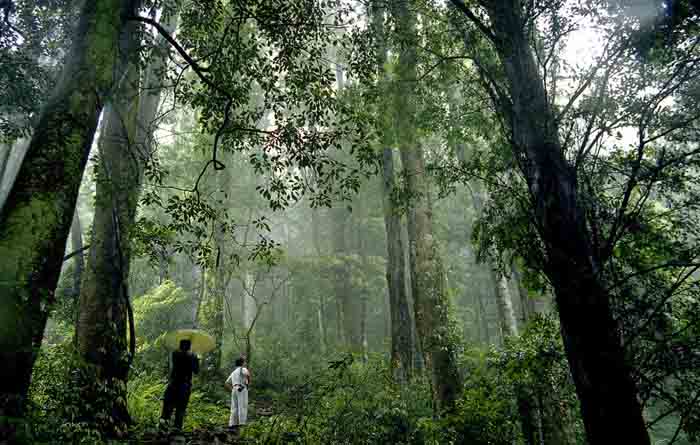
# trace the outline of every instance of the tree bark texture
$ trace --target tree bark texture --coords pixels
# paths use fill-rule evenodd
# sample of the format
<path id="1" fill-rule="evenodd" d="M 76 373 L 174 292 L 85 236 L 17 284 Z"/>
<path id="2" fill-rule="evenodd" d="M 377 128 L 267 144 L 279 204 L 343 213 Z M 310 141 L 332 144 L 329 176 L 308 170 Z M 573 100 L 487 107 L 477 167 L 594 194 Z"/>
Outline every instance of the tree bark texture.
<path id="1" fill-rule="evenodd" d="M 203 321 L 204 326 L 211 332 L 215 339 L 216 347 L 207 357 L 207 368 L 212 372 L 216 372 L 221 368 L 224 331 L 224 303 L 231 273 L 231 265 L 228 260 L 231 253 L 227 248 L 226 234 L 221 223 L 217 221 L 215 224 L 213 237 L 214 245 L 214 267 L 211 271 L 209 291 L 206 302 L 206 308 Z M 216 191 L 223 194 L 229 193 L 231 187 L 232 173 L 230 169 L 224 169 L 216 173 Z M 246 293 L 244 290 L 241 299 L 245 299 Z M 245 318 L 245 312 L 242 313 Z"/>
<path id="2" fill-rule="evenodd" d="M 160 34 L 150 56 L 148 65 L 143 74 L 142 81 L 142 89 L 140 93 L 135 146 L 140 156 L 144 159 L 149 159 L 153 152 L 153 140 L 158 121 L 157 115 L 166 76 L 167 63 L 170 51 L 170 45 Z M 166 7 L 163 13 L 163 20 L 161 24 L 166 32 L 172 35 L 178 25 L 178 12 Z"/>
<path id="3" fill-rule="evenodd" d="M 0 213 L 1 213 L 10 192 L 21 167 L 21 165 L 29 147 L 29 141 L 25 136 L 9 143 L 0 144 Z"/>
<path id="4" fill-rule="evenodd" d="M 72 223 L 70 236 L 71 238 L 71 247 L 73 252 L 80 252 L 75 255 L 75 264 L 73 278 L 73 285 L 72 296 L 78 303 L 80 296 L 80 290 L 82 281 L 82 277 L 85 265 L 84 255 L 82 251 L 83 247 L 82 228 L 78 210 L 76 207 L 74 214 Z"/>
<path id="5" fill-rule="evenodd" d="M 318 319 L 320 350 L 322 354 L 326 354 L 328 347 L 328 340 L 326 324 L 326 296 L 322 294 L 319 294 Z M 321 240 L 320 219 L 319 210 L 316 208 L 312 208 L 312 238 L 315 252 L 318 257 L 322 256 Z"/>
<path id="6" fill-rule="evenodd" d="M 391 363 L 396 378 L 401 382 L 407 382 L 413 374 L 415 341 L 414 325 L 409 304 L 408 293 L 410 289 L 406 282 L 407 276 L 407 269 L 404 259 L 404 241 L 401 235 L 401 218 L 391 201 L 391 193 L 394 184 L 393 153 L 390 148 L 383 148 L 383 191 L 384 219 L 387 241 L 387 268 L 386 275 L 390 301 L 391 329 Z"/>
<path id="7" fill-rule="evenodd" d="M 408 382 L 413 374 L 415 341 L 414 327 L 408 295 L 410 288 L 407 282 L 408 275 L 405 259 L 405 245 L 402 233 L 401 216 L 392 201 L 392 194 L 396 177 L 394 171 L 394 154 L 392 150 L 389 123 L 381 123 L 379 129 L 383 153 L 382 162 L 383 215 L 386 235 L 387 251 L 386 274 L 389 302 L 391 345 L 391 364 L 396 380 L 402 383 Z M 374 1 L 372 12 L 372 23 L 377 40 L 377 67 L 381 90 L 386 91 L 388 80 L 384 65 L 387 59 L 387 52 L 384 29 L 384 20 L 385 8 L 380 1 Z M 391 114 L 379 112 L 383 115 Z"/>
<path id="8" fill-rule="evenodd" d="M 354 351 L 359 351 L 360 343 L 359 325 L 354 313 L 356 309 L 352 293 L 349 269 L 346 256 L 350 254 L 347 240 L 348 222 L 350 215 L 347 209 L 343 207 L 331 209 L 333 234 L 334 266 L 337 328 L 337 343 Z"/>
<path id="9" fill-rule="evenodd" d="M 536 312 L 535 303 L 529 296 L 528 290 L 523 283 L 522 276 L 515 261 L 511 262 L 511 276 L 517 287 L 521 307 L 520 316 L 521 325 L 523 328 L 526 326 L 527 322 Z"/>
<path id="10" fill-rule="evenodd" d="M 361 352 L 362 347 L 359 317 L 360 308 L 352 295 L 352 284 L 350 278 L 350 272 L 346 257 L 352 252 L 348 240 L 348 223 L 352 216 L 351 212 L 340 202 L 340 206 L 331 210 L 332 215 L 334 236 L 333 241 L 334 253 L 336 258 L 335 275 L 335 289 L 337 304 L 337 319 L 339 331 L 339 343 L 354 352 Z M 340 65 L 336 65 L 336 71 L 337 87 L 339 92 L 343 91 L 345 82 L 344 73 Z"/>
<path id="11" fill-rule="evenodd" d="M 21 417 L 36 353 L 41 342 L 48 313 L 54 301 L 54 293 L 63 260 L 64 251 L 72 220 L 81 179 L 86 164 L 105 94 L 112 88 L 119 34 L 133 5 L 132 0 L 97 0 L 84 3 L 71 51 L 55 93 L 41 112 L 22 165 L 0 216 L 0 363 L 0 417 Z M 0 436 L 13 435 L 10 429 L 1 428 Z"/>
<path id="12" fill-rule="evenodd" d="M 518 336 L 517 322 L 515 317 L 511 295 L 506 276 L 498 270 L 492 270 L 492 278 L 494 282 L 497 307 L 498 309 L 500 330 L 503 339 L 510 336 Z"/>
<path id="13" fill-rule="evenodd" d="M 554 286 L 560 317 L 563 340 L 579 398 L 588 441 L 593 445 L 615 443 L 632 443 L 643 445 L 650 443 L 629 365 L 625 360 L 617 325 L 612 315 L 609 295 L 599 273 L 600 266 L 594 255 L 583 208 L 577 200 L 577 174 L 564 157 L 553 113 L 547 100 L 542 79 L 528 41 L 521 0 L 490 0 L 485 4 L 493 29 L 493 39 L 503 67 L 510 98 L 509 120 L 514 154 L 519 161 L 532 196 L 536 223 L 547 254 L 547 273 Z"/>
<path id="14" fill-rule="evenodd" d="M 131 357 L 127 342 L 128 313 L 130 305 L 128 289 L 129 268 L 131 255 L 130 232 L 134 224 L 144 162 L 135 147 L 140 71 L 134 58 L 139 32 L 135 21 L 124 27 L 119 44 L 120 60 L 117 71 L 120 80 L 112 100 L 106 104 L 102 130 L 98 144 L 99 160 L 97 165 L 95 211 L 90 249 L 81 292 L 78 322 L 76 329 L 78 350 L 87 363 L 94 366 L 94 373 L 86 375 L 91 384 L 85 385 L 86 391 L 85 398 L 96 400 L 104 396 L 96 392 L 103 385 L 112 389 L 115 394 L 109 394 L 111 402 L 104 405 L 111 422 L 105 426 L 107 434 L 121 435 L 130 421 L 126 404 L 126 385 Z M 85 413 L 90 421 L 101 418 L 100 408 Z"/>
<path id="15" fill-rule="evenodd" d="M 395 91 L 395 127 L 401 151 L 401 157 L 406 179 L 406 188 L 410 197 L 408 221 L 411 279 L 417 329 L 426 366 L 432 372 L 433 394 L 438 411 L 451 411 L 461 391 L 461 380 L 456 363 L 455 346 L 451 340 L 445 272 L 432 231 L 432 215 L 429 208 L 428 192 L 423 151 L 418 142 L 415 101 L 413 91 L 416 80 L 417 44 L 415 33 L 415 17 L 411 11 L 413 3 L 408 0 L 391 3 L 393 13 L 400 44 Z"/>

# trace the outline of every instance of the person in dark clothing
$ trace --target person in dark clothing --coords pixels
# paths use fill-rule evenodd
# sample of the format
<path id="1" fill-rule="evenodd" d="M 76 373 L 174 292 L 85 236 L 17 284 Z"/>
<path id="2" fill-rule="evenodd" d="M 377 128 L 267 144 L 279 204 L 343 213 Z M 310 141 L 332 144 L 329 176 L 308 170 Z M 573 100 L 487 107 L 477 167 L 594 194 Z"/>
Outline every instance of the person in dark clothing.
<path id="1" fill-rule="evenodd" d="M 175 412 L 175 421 L 174 425 L 177 430 L 181 429 L 183 423 L 185 411 L 190 397 L 193 373 L 198 373 L 199 369 L 199 360 L 197 356 L 190 351 L 191 344 L 190 340 L 180 340 L 180 349 L 172 353 L 171 371 L 169 378 L 169 383 L 165 392 L 161 422 L 163 424 L 168 423 L 174 409 Z"/>

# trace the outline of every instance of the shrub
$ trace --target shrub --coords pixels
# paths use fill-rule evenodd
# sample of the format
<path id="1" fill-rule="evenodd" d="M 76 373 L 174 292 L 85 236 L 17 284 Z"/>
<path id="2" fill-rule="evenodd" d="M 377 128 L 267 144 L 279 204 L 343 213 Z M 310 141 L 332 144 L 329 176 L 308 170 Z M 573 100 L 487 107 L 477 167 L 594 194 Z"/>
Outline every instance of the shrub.
<path id="1" fill-rule="evenodd" d="M 98 425 L 83 421 L 85 410 L 94 410 L 99 401 L 87 403 L 80 398 L 81 388 L 78 383 L 82 375 L 90 370 L 79 358 L 70 343 L 65 342 L 61 344 L 46 346 L 41 349 L 35 363 L 29 394 L 29 402 L 28 419 L 33 427 L 31 443 L 55 443 L 98 444 L 104 442 Z M 109 388 L 102 388 L 102 396 L 108 399 L 113 396 Z M 107 423 L 111 419 L 102 419 Z"/>
<path id="2" fill-rule="evenodd" d="M 352 355 L 347 355 L 339 360 L 331 362 L 327 369 L 310 378 L 305 382 L 290 389 L 283 413 L 266 419 L 262 419 L 245 430 L 245 437 L 263 443 L 350 443 L 354 444 L 375 443 L 409 444 L 426 443 L 424 439 L 426 427 L 431 421 L 430 391 L 426 389 L 426 382 L 418 381 L 404 389 L 394 383 L 383 359 L 375 358 L 367 364 L 358 363 Z"/>

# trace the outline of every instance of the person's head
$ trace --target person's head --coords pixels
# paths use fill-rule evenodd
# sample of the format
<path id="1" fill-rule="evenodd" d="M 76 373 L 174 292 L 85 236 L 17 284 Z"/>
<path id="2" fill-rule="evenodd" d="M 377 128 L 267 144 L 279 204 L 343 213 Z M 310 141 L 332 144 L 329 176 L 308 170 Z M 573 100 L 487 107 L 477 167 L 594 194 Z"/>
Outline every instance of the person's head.
<path id="1" fill-rule="evenodd" d="M 180 340 L 179 347 L 180 345 L 180 350 L 185 351 L 189 351 L 191 347 L 191 341 L 187 339 L 182 339 L 184 340 Z"/>
<path id="2" fill-rule="evenodd" d="M 245 359 L 242 357 L 238 357 L 240 358 L 236 359 L 235 364 L 236 367 L 240 367 L 244 365 L 245 363 Z"/>

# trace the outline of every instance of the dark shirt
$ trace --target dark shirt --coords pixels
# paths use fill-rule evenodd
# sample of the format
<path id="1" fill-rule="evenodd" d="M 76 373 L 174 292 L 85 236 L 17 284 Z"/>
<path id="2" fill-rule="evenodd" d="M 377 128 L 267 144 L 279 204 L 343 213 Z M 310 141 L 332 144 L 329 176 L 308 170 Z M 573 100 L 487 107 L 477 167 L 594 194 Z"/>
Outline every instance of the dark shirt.
<path id="1" fill-rule="evenodd" d="M 170 381 L 174 383 L 191 383 L 193 373 L 198 373 L 199 369 L 199 360 L 195 355 L 190 352 L 186 352 L 181 350 L 177 350 L 172 353 L 172 366 L 170 376 Z"/>

